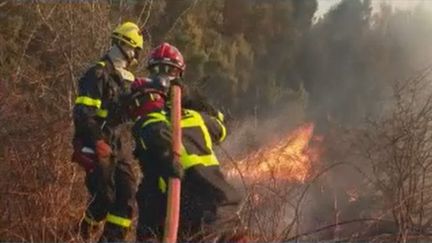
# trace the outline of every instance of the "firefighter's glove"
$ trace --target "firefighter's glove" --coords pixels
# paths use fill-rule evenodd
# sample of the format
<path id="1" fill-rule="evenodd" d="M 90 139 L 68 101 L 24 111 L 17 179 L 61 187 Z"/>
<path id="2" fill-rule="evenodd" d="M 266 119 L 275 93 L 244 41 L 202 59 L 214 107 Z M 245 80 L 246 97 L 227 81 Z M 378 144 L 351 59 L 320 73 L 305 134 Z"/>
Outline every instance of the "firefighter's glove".
<path id="1" fill-rule="evenodd" d="M 112 153 L 112 149 L 111 149 L 110 145 L 108 145 L 103 139 L 96 141 L 96 147 L 95 145 L 96 150 L 96 154 L 99 159 L 106 159 L 110 157 Z"/>
<path id="2" fill-rule="evenodd" d="M 77 163 L 85 169 L 86 173 L 90 173 L 93 172 L 97 165 L 98 158 L 94 150 L 88 147 L 84 147 L 80 142 L 76 142 L 75 144 L 74 142 L 74 150 L 72 156 L 72 161 Z"/>
<path id="3" fill-rule="evenodd" d="M 184 170 L 182 166 L 179 161 L 174 161 L 171 165 L 169 171 L 170 169 L 168 176 L 170 177 L 182 179 L 184 176 Z"/>

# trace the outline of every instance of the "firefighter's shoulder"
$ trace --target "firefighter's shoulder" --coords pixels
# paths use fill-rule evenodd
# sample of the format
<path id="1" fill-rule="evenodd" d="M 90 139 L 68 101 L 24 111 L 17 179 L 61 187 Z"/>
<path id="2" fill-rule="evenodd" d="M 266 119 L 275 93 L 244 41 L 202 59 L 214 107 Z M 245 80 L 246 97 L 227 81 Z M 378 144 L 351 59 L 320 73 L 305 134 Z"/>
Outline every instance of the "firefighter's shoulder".
<path id="1" fill-rule="evenodd" d="M 103 61 L 99 61 L 93 65 L 91 69 L 92 69 L 94 76 L 94 77 L 98 79 L 103 78 L 106 71 L 106 62 Z"/>
<path id="2" fill-rule="evenodd" d="M 95 79 L 93 78 L 99 79 L 103 77 L 106 71 L 105 64 L 105 62 L 99 61 L 101 62 L 97 62 L 91 65 L 84 74 L 83 77 L 86 78 L 90 78 Z"/>
<path id="3" fill-rule="evenodd" d="M 166 111 L 156 111 L 158 112 L 153 112 L 149 113 L 142 117 L 141 117 L 139 122 L 141 127 L 141 128 L 148 127 L 151 125 L 162 124 L 169 124 L 169 119 L 168 119 Z"/>

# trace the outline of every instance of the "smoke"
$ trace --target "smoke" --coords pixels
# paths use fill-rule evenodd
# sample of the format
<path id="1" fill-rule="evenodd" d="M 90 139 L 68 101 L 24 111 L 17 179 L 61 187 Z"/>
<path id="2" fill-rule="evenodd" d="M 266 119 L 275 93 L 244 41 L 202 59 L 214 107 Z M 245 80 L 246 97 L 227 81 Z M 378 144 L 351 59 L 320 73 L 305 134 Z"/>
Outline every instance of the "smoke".
<path id="1" fill-rule="evenodd" d="M 239 155 L 257 148 L 297 125 L 310 120 L 315 121 L 319 132 L 325 132 L 333 124 L 356 127 L 361 125 L 367 117 L 378 117 L 391 102 L 391 90 L 395 82 L 406 79 L 418 70 L 431 63 L 431 51 L 432 30 L 430 10 L 432 3 L 424 2 L 416 8 L 396 10 L 389 5 L 383 4 L 378 6 L 374 1 L 346 0 L 341 2 L 312 25 L 312 20 L 316 6 L 316 1 L 307 1 L 300 3 L 276 3 L 288 10 L 284 20 L 291 24 L 288 28 L 273 16 L 263 15 L 274 24 L 261 26 L 251 35 L 255 38 L 251 40 L 246 38 L 255 54 L 252 75 L 247 76 L 251 80 L 245 90 L 234 97 L 238 101 L 234 102 L 226 98 L 230 105 L 224 104 L 225 98 L 219 104 L 233 108 L 233 117 L 237 118 L 242 114 L 249 114 L 240 121 L 230 126 L 231 133 L 226 144 L 227 150 L 234 155 Z M 273 3 L 255 3 L 247 5 L 244 1 L 239 1 L 237 8 L 271 7 Z M 244 22 L 238 23 L 228 18 L 227 22 L 233 33 L 245 29 Z M 220 100 L 221 95 L 214 86 L 208 85 L 207 93 L 215 100 Z M 258 31 L 265 35 L 266 41 L 257 41 Z M 272 42 L 265 28 L 272 34 L 277 41 Z M 256 46 L 266 50 L 265 55 L 256 50 Z M 281 25 L 279 31 L 272 29 L 274 25 Z M 205 80 L 211 83 L 217 80 Z M 239 110 L 234 109 L 238 103 Z M 246 15 L 246 10 L 241 13 Z M 228 92 L 224 87 L 223 92 Z"/>
<path id="2" fill-rule="evenodd" d="M 330 228 L 319 236 L 333 239 L 353 234 L 362 235 L 397 231 L 391 217 L 389 210 L 383 210 L 385 203 L 379 200 L 382 196 L 368 180 L 371 170 L 363 155 L 359 154 L 358 131 L 365 127 L 366 118 L 375 120 L 388 115 L 394 106 L 393 89 L 396 83 L 403 83 L 419 71 L 432 64 L 432 20 L 431 16 L 432 2 L 425 1 L 415 8 L 397 10 L 386 4 L 380 5 L 377 12 L 376 2 L 345 0 L 304 31 L 303 43 L 297 46 L 295 60 L 289 74 L 285 73 L 286 83 L 282 87 L 297 91 L 302 89 L 300 85 L 296 87 L 295 83 L 304 83 L 301 99 L 283 97 L 270 110 L 255 109 L 256 114 L 232 126 L 233 133 L 225 145 L 229 152 L 237 157 L 254 150 L 276 139 L 284 139 L 280 135 L 303 122 L 314 120 L 319 128 L 319 132 L 325 134 L 326 154 L 322 159 L 322 170 L 333 165 L 339 164 L 313 182 L 302 207 L 304 213 L 301 227 L 305 231 L 352 220 L 360 220 L 356 223 Z"/>
<path id="3" fill-rule="evenodd" d="M 379 11 L 372 13 L 372 5 L 370 1 L 343 1 L 329 12 L 313 26 L 308 36 L 303 53 L 304 78 L 306 89 L 311 95 L 309 111 L 312 116 L 322 123 L 330 120 L 346 125 L 353 125 L 361 123 L 366 117 L 379 115 L 389 98 L 389 91 L 396 81 L 404 80 L 420 69 L 431 63 L 431 46 L 432 34 L 430 10 L 422 5 L 431 5 L 432 3 L 424 2 L 416 8 L 404 10 L 395 10 L 389 5 L 382 4 Z"/>
<path id="4" fill-rule="evenodd" d="M 378 120 L 384 117 L 388 117 L 395 107 L 395 97 L 393 91 L 396 84 L 404 84 L 419 72 L 432 64 L 432 52 L 431 48 L 432 34 L 431 2 L 425 1 L 415 8 L 400 10 L 394 9 L 388 5 L 382 4 L 379 11 L 372 12 L 370 1 L 342 1 L 342 2 L 316 23 L 309 34 L 304 54 L 304 68 L 309 67 L 309 72 L 304 76 L 306 89 L 310 94 L 308 114 L 316 120 L 317 124 L 326 135 L 326 156 L 323 160 L 324 167 L 342 163 L 327 173 L 312 186 L 304 209 L 305 213 L 304 230 L 309 230 L 357 219 L 366 220 L 348 225 L 331 227 L 316 237 L 335 239 L 346 237 L 354 233 L 359 236 L 398 232 L 397 221 L 393 221 L 390 210 L 377 186 L 370 183 L 370 176 L 374 175 L 370 166 L 365 160 L 366 154 L 358 154 L 362 145 L 359 141 L 359 130 L 366 127 L 365 119 Z M 341 127 L 350 127 L 349 131 Z M 379 180 L 386 180 L 377 175 Z M 402 132 L 395 130 L 396 134 Z"/>
<path id="5" fill-rule="evenodd" d="M 268 112 L 269 115 L 265 119 L 260 118 L 258 114 L 236 122 L 228 124 L 228 131 L 229 135 L 223 146 L 230 155 L 237 158 L 245 155 L 277 140 L 286 139 L 285 135 L 291 130 L 302 123 L 306 120 L 305 107 L 304 100 L 301 101 L 284 103 L 279 107 Z"/>
<path id="6" fill-rule="evenodd" d="M 203 80 L 207 85 L 206 95 L 231 112 L 236 119 L 243 118 L 246 128 L 253 124 L 271 132 L 273 126 L 265 127 L 267 120 L 274 120 L 278 116 L 283 120 L 289 120 L 296 116 L 288 113 L 279 116 L 280 110 L 286 110 L 295 103 L 301 103 L 305 108 L 306 114 L 303 118 L 316 121 L 319 128 L 325 131 L 328 124 L 333 123 L 352 126 L 360 125 L 366 118 L 379 116 L 391 100 L 390 96 L 392 87 L 396 81 L 404 80 L 431 63 L 431 46 L 432 32 L 430 12 L 432 3 L 424 2 L 417 7 L 399 10 L 383 2 L 355 0 L 346 0 L 342 1 L 319 19 L 314 22 L 314 14 L 317 10 L 317 1 L 262 1 L 251 2 L 237 0 L 225 2 L 223 32 L 218 36 L 220 49 L 228 48 L 225 53 L 212 56 L 213 50 L 206 51 L 211 58 L 209 62 L 199 62 L 207 74 L 200 77 L 196 63 L 190 65 L 193 70 L 188 75 L 193 80 Z M 210 46 L 215 46 L 214 40 L 202 40 Z M 235 65 L 235 69 L 228 68 L 227 60 Z M 242 11 L 227 11 L 233 8 L 240 9 Z M 236 21 L 242 18 L 249 21 Z M 217 66 L 213 67 L 214 63 L 221 63 Z M 245 129 L 236 127 L 238 131 Z M 212 28 L 203 24 L 208 29 Z"/>

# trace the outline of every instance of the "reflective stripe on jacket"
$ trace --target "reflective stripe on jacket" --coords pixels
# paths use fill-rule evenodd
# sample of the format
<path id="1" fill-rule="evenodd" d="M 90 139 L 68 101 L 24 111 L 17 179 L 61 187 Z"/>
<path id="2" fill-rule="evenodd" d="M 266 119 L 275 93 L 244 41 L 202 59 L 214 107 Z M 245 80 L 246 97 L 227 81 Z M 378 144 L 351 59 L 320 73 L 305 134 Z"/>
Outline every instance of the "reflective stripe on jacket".
<path id="1" fill-rule="evenodd" d="M 182 133 L 182 142 L 180 158 L 180 162 L 185 170 L 197 165 L 212 166 L 218 166 L 219 162 L 214 153 L 213 148 L 213 143 L 217 143 L 223 141 L 226 135 L 226 129 L 222 121 L 215 117 L 210 116 L 204 113 L 184 108 L 181 121 Z M 164 111 L 148 113 L 146 117 L 142 118 L 135 124 L 133 133 L 135 138 L 136 146 L 135 154 L 138 158 L 144 168 L 144 173 L 159 173 L 172 162 L 171 133 L 171 125 L 168 114 Z M 162 189 L 164 182 L 159 179 L 159 185 Z"/>
<path id="2" fill-rule="evenodd" d="M 185 170 L 195 165 L 200 164 L 205 165 L 203 166 L 220 165 L 214 153 L 212 148 L 213 144 L 211 139 L 210 134 L 200 113 L 192 110 L 184 110 L 181 122 L 181 126 L 185 139 L 191 138 L 195 140 L 194 142 L 199 141 L 201 136 L 204 140 L 206 151 L 202 151 L 198 154 L 188 150 L 184 143 L 182 144 L 180 157 L 180 161 L 182 165 Z M 170 122 L 167 118 L 166 114 L 159 112 L 155 112 L 148 114 L 149 119 L 142 124 L 142 129 L 149 125 L 156 122 L 163 122 L 171 126 Z M 221 130 L 225 130 L 225 128 L 220 122 Z M 199 131 L 195 130 L 190 130 L 194 128 L 199 128 Z"/>
<path id="3" fill-rule="evenodd" d="M 104 57 L 102 61 L 99 62 L 88 70 L 80 79 L 78 83 L 78 95 L 75 101 L 75 105 L 73 113 L 76 133 L 75 136 L 82 139 L 90 141 L 95 141 L 101 138 L 102 136 L 101 126 L 103 122 L 114 124 L 113 126 L 118 123 L 116 117 L 117 113 L 121 113 L 118 108 L 120 101 L 120 97 L 123 95 L 127 95 L 129 91 L 128 82 L 125 82 L 119 74 L 114 68 L 108 57 Z"/>
<path id="4" fill-rule="evenodd" d="M 102 108 L 102 95 L 103 91 L 101 85 L 97 79 L 84 79 L 87 75 L 89 76 L 93 74 L 87 74 L 82 78 L 85 80 L 81 80 L 79 84 L 79 94 L 75 101 L 75 105 L 82 105 L 96 108 L 96 116 L 102 118 L 106 118 L 108 115 L 108 111 Z M 102 73 L 102 69 L 106 66 L 106 63 L 100 60 L 94 68 L 94 70 L 90 69 L 95 72 L 96 78 L 100 79 L 104 78 Z"/>

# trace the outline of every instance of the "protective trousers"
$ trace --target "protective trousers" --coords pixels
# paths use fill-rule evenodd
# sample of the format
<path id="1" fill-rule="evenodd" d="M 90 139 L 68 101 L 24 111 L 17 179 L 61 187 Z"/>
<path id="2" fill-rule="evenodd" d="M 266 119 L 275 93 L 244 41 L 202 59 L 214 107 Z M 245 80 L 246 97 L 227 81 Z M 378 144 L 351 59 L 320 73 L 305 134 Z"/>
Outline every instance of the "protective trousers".
<path id="1" fill-rule="evenodd" d="M 218 237 L 225 234 L 231 234 L 240 224 L 237 214 L 237 208 L 241 198 L 237 192 L 225 179 L 220 171 L 218 166 L 207 167 L 199 165 L 187 170 L 185 177 L 182 182 L 181 207 L 179 238 L 180 242 L 197 242 L 210 237 Z M 139 210 L 139 214 L 137 230 L 137 241 L 153 238 L 154 239 L 159 239 L 163 233 L 163 227 L 166 210 L 166 194 L 162 192 L 158 187 L 158 179 L 151 176 L 145 177 L 139 187 L 137 194 L 137 199 Z"/>
<path id="2" fill-rule="evenodd" d="M 182 232 L 182 237 L 184 241 L 192 242 L 203 241 L 205 242 L 220 238 L 228 238 L 236 232 L 242 226 L 237 212 L 241 197 L 239 192 L 227 182 L 220 170 L 219 166 L 205 166 L 199 165 L 190 169 L 187 173 L 189 180 L 185 180 L 183 184 L 182 199 Z"/>
<path id="3" fill-rule="evenodd" d="M 164 221 L 166 210 L 166 195 L 159 189 L 158 184 L 158 177 L 150 175 L 148 176 L 144 175 L 144 177 L 139 186 L 136 196 L 138 207 L 138 220 L 136 236 L 136 240 L 139 242 L 144 242 L 150 239 L 154 239 L 159 240 L 163 234 L 163 229 Z"/>
<path id="4" fill-rule="evenodd" d="M 134 197 L 136 180 L 133 173 L 131 161 L 121 157 L 121 143 L 120 138 L 116 136 L 112 136 L 110 140 L 110 144 L 113 150 L 113 155 L 109 158 L 102 161 L 98 161 L 98 167 L 92 172 L 86 174 L 86 185 L 91 196 L 85 215 L 85 221 L 90 225 L 99 224 L 102 220 L 106 220 L 103 234 L 100 241 L 104 242 L 109 241 L 117 241 L 124 240 L 127 232 L 131 225 L 132 209 Z"/>

